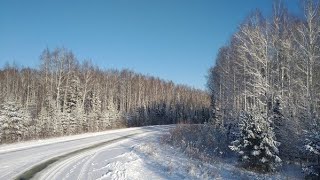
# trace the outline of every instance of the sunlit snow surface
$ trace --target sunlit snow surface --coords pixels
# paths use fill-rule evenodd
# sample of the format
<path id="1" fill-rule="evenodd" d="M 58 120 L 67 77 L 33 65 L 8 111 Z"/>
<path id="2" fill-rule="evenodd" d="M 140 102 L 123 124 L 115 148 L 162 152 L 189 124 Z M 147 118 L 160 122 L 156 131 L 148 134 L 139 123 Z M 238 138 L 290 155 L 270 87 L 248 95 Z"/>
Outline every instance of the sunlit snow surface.
<path id="1" fill-rule="evenodd" d="M 94 142 L 109 139 L 139 132 L 144 134 L 132 136 L 124 140 L 97 148 L 89 150 L 61 159 L 48 167 L 36 175 L 34 179 L 45 179 L 56 180 L 68 179 L 72 180 L 77 179 L 81 180 L 110 179 L 213 179 L 303 179 L 299 166 L 283 166 L 285 171 L 267 175 L 259 174 L 245 170 L 237 166 L 236 160 L 232 161 L 232 159 L 221 160 L 208 164 L 196 159 L 193 159 L 184 154 L 181 150 L 160 142 L 160 137 L 173 127 L 163 126 L 149 128 L 136 128 L 112 131 L 108 132 L 60 138 L 56 138 L 48 140 L 29 142 L 12 145 L 8 145 L 0 146 L 0 172 L 2 172 L 0 179 L 9 179 L 23 170 L 44 160 L 57 156 L 57 154 L 65 153 L 74 149 L 78 149 Z"/>
<path id="2" fill-rule="evenodd" d="M 236 166 L 236 163 L 224 162 L 218 161 L 212 164 L 208 164 L 188 157 L 175 148 L 165 144 L 161 144 L 159 138 L 164 132 L 159 131 L 136 136 L 120 142 L 87 152 L 60 162 L 49 168 L 36 178 L 45 179 L 97 179 L 101 180 L 108 179 L 188 179 L 273 179 L 302 179 L 299 169 L 292 169 L 293 174 L 289 172 L 283 173 L 277 173 L 269 175 L 263 175 L 244 170 Z"/>
<path id="3" fill-rule="evenodd" d="M 113 130 L 103 132 L 95 133 L 90 133 L 72 136 L 61 137 L 59 138 L 54 138 L 43 140 L 38 140 L 19 143 L 11 144 L 6 145 L 6 144 L 0 146 L 0 180 L 4 180 L 13 179 L 25 171 L 37 165 L 37 164 L 45 162 L 53 158 L 76 151 L 77 150 L 92 146 L 96 144 L 139 133 L 155 132 L 159 129 L 167 129 L 171 126 L 163 126 L 159 127 L 155 126 L 153 127 L 146 127 L 132 128 Z M 64 160 L 69 161 L 69 159 L 75 158 L 80 155 L 81 156 L 91 151 L 86 152 L 79 154 L 74 157 L 69 157 Z"/>

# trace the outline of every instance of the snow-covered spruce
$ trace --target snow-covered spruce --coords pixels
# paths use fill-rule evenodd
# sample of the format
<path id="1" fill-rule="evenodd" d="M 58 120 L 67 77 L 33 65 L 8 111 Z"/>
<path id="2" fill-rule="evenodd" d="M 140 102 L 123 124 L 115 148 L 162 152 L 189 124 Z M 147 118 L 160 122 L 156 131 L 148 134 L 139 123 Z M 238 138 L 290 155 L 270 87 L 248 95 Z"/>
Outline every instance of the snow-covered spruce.
<path id="1" fill-rule="evenodd" d="M 13 101 L 8 101 L 7 103 L 3 103 L 0 107 L 0 143 L 3 142 L 14 142 L 22 140 L 26 138 L 28 138 L 28 125 L 31 118 L 30 117 L 26 110 L 25 110 L 17 103 Z"/>
<path id="2" fill-rule="evenodd" d="M 231 143 L 233 144 L 229 146 L 230 150 L 237 152 L 242 163 L 244 167 L 252 168 L 264 171 L 275 171 L 277 167 L 281 165 L 281 160 L 278 156 L 279 151 L 278 150 L 280 143 L 275 140 L 275 135 L 273 129 L 270 124 L 265 114 L 263 114 L 257 110 L 250 113 L 248 112 L 241 112 L 240 117 L 240 124 L 239 122 L 240 129 L 239 138 Z"/>

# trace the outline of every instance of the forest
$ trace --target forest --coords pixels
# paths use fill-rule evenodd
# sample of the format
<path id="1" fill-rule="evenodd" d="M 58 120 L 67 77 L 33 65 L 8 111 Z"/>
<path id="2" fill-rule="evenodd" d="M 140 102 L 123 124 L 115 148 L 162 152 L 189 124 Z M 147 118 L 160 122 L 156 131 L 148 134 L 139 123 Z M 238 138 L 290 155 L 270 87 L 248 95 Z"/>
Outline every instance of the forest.
<path id="1" fill-rule="evenodd" d="M 215 65 L 209 70 L 208 85 L 211 97 L 211 116 L 214 127 L 225 133 L 230 150 L 238 154 L 242 165 L 246 167 L 268 171 L 275 171 L 284 160 L 291 161 L 310 162 L 305 164 L 304 171 L 319 177 L 320 171 L 320 66 L 320 12 L 319 1 L 306 0 L 301 2 L 300 15 L 292 15 L 281 1 L 274 1 L 272 16 L 265 18 L 259 10 L 253 12 L 239 25 L 238 29 L 232 36 L 227 44 L 219 49 Z"/>
<path id="2" fill-rule="evenodd" d="M 40 65 L 38 69 L 32 68 L 21 68 L 8 64 L 0 70 L 0 143 L 9 143 L 33 139 L 44 138 L 100 131 L 115 128 L 152 125 L 171 124 L 182 122 L 191 123 L 203 123 L 209 119 L 209 110 L 210 102 L 208 93 L 204 91 L 182 85 L 176 85 L 172 82 L 150 76 L 139 74 L 129 70 L 102 70 L 93 65 L 91 61 L 78 61 L 72 51 L 65 48 L 57 48 L 50 51 L 47 47 L 40 56 Z"/>
<path id="3" fill-rule="evenodd" d="M 300 0 L 300 11 L 296 14 L 290 12 L 282 0 L 274 0 L 271 14 L 267 17 L 259 10 L 252 11 L 241 23 L 225 45 L 219 49 L 212 67 L 208 67 L 207 82 L 207 90 L 201 90 L 184 85 L 175 84 L 171 81 L 137 73 L 130 70 L 101 69 L 88 60 L 78 60 L 71 50 L 64 48 L 44 49 L 39 58 L 39 67 L 20 67 L 8 64 L 0 69 L 0 144 L 100 131 L 115 128 L 171 124 L 178 124 L 167 134 L 161 137 L 160 141 L 174 146 L 189 155 L 205 162 L 232 161 L 237 158 L 237 168 L 263 174 L 285 171 L 282 167 L 289 164 L 298 165 L 305 174 L 306 179 L 320 179 L 320 4 L 320 0 Z"/>

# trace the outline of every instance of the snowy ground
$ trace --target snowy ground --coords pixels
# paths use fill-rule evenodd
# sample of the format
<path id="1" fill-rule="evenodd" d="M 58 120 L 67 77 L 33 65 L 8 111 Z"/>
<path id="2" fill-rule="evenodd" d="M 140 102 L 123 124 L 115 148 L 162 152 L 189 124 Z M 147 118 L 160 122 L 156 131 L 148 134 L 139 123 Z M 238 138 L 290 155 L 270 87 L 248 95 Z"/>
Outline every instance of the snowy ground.
<path id="1" fill-rule="evenodd" d="M 39 141 L 33 141 L 13 144 L 5 145 L 0 145 L 0 180 L 4 180 L 13 179 L 24 172 L 37 165 L 48 161 L 55 157 L 62 156 L 66 154 L 71 153 L 78 150 L 96 145 L 102 143 L 111 141 L 117 139 L 132 135 L 151 132 L 156 131 L 159 129 L 164 130 L 169 128 L 173 126 L 154 126 L 152 127 L 147 127 L 131 128 L 115 130 L 108 131 L 97 133 L 91 133 L 80 135 L 65 137 L 48 139 Z"/>
<path id="2" fill-rule="evenodd" d="M 244 170 L 244 169 L 237 167 L 236 163 L 229 160 L 218 160 L 210 164 L 201 162 L 200 160 L 190 158 L 179 150 L 168 145 L 160 143 L 160 137 L 174 126 L 155 126 L 153 127 L 133 128 L 97 133 L 69 137 L 22 143 L 0 146 L 0 179 L 12 179 L 26 170 L 40 163 L 47 162 L 51 158 L 74 151 L 75 150 L 90 146 L 99 142 L 103 142 L 121 137 L 128 136 L 124 139 L 94 148 L 68 155 L 52 163 L 47 167 L 35 175 L 34 179 L 48 179 L 52 180 L 57 179 L 80 179 L 92 180 L 115 179 L 304 179 L 298 166 L 285 166 L 283 172 L 270 175 L 263 175 Z"/>
<path id="3" fill-rule="evenodd" d="M 168 130 L 162 130 L 147 133 L 132 137 L 125 140 L 80 154 L 63 160 L 54 164 L 41 173 L 36 176 L 37 179 L 88 179 L 102 180 L 107 179 L 180 179 L 266 179 L 303 179 L 298 167 L 285 166 L 285 172 L 268 175 L 263 175 L 248 171 L 241 168 L 237 167 L 235 162 L 223 162 L 220 160 L 210 164 L 201 162 L 200 160 L 193 159 L 188 157 L 180 151 L 168 145 L 160 143 L 159 137 Z"/>

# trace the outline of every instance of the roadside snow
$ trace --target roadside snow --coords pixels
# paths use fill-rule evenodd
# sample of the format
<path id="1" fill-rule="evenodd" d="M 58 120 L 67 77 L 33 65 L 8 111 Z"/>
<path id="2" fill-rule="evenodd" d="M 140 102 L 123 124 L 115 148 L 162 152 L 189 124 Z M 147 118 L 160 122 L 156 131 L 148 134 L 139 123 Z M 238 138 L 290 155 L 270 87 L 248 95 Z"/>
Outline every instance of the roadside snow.
<path id="1" fill-rule="evenodd" d="M 303 179 L 303 177 L 299 171 L 300 170 L 290 166 L 285 166 L 285 172 L 265 175 L 245 170 L 236 166 L 236 162 L 232 163 L 219 161 L 209 164 L 196 159 L 192 159 L 178 150 L 168 145 L 159 143 L 159 139 L 153 139 L 152 141 L 143 143 L 133 146 L 131 151 L 116 157 L 105 166 L 98 170 L 102 170 L 106 172 L 102 177 L 98 178 L 99 180 L 110 179 L 187 179 L 226 179 L 230 180 L 235 179 L 298 179 Z"/>
<path id="2" fill-rule="evenodd" d="M 161 126 L 157 127 L 153 127 L 153 131 L 145 131 L 144 133 L 129 137 L 123 140 L 101 147 L 82 152 L 60 160 L 54 163 L 36 175 L 34 179 L 48 179 L 53 180 L 58 179 L 62 179 L 66 180 L 70 179 L 95 179 L 99 180 L 114 179 L 121 180 L 128 179 L 132 180 L 139 179 L 191 179 L 229 179 L 227 180 L 240 179 L 304 179 L 298 166 L 285 165 L 282 172 L 266 175 L 248 171 L 237 166 L 237 162 L 233 158 L 225 159 L 212 158 L 209 164 L 198 159 L 192 158 L 185 154 L 179 149 L 166 144 L 161 143 L 160 138 L 171 128 L 167 126 Z"/>

